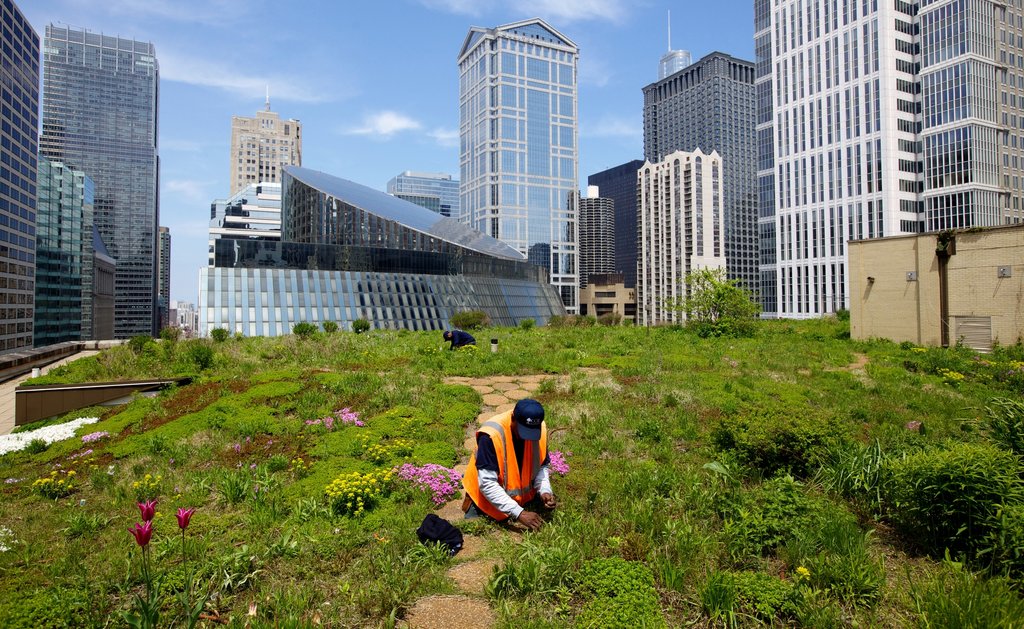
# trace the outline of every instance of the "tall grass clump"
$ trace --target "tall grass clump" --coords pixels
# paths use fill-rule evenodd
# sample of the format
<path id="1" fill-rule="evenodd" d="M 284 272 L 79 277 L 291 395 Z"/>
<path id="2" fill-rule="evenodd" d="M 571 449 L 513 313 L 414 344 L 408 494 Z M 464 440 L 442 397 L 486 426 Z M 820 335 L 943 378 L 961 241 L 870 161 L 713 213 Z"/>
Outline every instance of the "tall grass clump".
<path id="1" fill-rule="evenodd" d="M 883 503 L 888 518 L 907 541 L 931 556 L 940 557 L 947 551 L 956 556 L 966 555 L 970 559 L 986 546 L 986 540 L 996 528 L 996 517 L 1002 505 L 1019 503 L 1022 495 L 1021 470 L 1017 457 L 1011 452 L 985 444 L 955 443 L 943 448 L 935 448 L 891 460 L 886 466 L 882 495 Z"/>
<path id="2" fill-rule="evenodd" d="M 1020 627 L 1024 614 L 1024 601 L 1008 581 L 997 578 L 987 579 L 974 574 L 960 564 L 947 560 L 941 572 L 921 583 L 911 583 L 911 593 L 916 609 L 915 626 L 921 629 L 933 629 L 939 627 L 986 628 L 1011 628 Z"/>

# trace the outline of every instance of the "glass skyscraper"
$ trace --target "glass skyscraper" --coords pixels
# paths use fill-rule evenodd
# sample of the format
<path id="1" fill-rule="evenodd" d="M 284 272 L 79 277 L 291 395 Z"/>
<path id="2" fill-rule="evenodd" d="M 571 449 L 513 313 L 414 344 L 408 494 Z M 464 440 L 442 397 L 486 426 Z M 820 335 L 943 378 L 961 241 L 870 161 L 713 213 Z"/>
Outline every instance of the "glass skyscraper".
<path id="1" fill-rule="evenodd" d="M 120 338 L 154 334 L 157 324 L 158 181 L 157 124 L 159 77 L 153 44 L 99 34 L 81 28 L 47 25 L 43 50 L 43 117 L 40 150 L 46 157 L 87 173 L 95 181 L 94 224 L 116 263 L 115 290 L 115 337 Z"/>
<path id="2" fill-rule="evenodd" d="M 461 220 L 476 229 L 507 243 L 548 271 L 550 283 L 556 287 L 568 312 L 576 313 L 578 297 L 578 273 L 575 193 L 577 189 L 577 45 L 542 20 L 536 18 L 492 28 L 471 27 L 458 56 L 460 79 L 460 116 Z"/>
<path id="3" fill-rule="evenodd" d="M 728 278 L 740 280 L 745 288 L 756 294 L 759 281 L 757 237 L 757 192 L 754 73 L 754 63 L 714 51 L 678 72 L 643 88 L 644 100 L 644 150 L 647 161 L 658 162 L 674 151 L 717 151 L 722 158 L 725 223 L 725 254 Z"/>
<path id="4" fill-rule="evenodd" d="M 460 215 L 459 190 L 460 181 L 452 179 L 451 175 L 442 173 L 430 173 L 410 171 L 405 171 L 388 181 L 386 191 L 389 193 L 446 216 L 458 219 Z"/>
<path id="5" fill-rule="evenodd" d="M 36 259 L 36 211 L 39 51 L 39 37 L 18 8 L 9 0 L 4 0 L 1 11 L 3 22 L 0 56 L 0 94 L 2 101 L 0 120 L 3 163 L 0 167 L 0 282 L 0 351 L 31 347 L 33 340 L 34 283 Z"/>
<path id="6" fill-rule="evenodd" d="M 94 191 L 94 184 L 86 174 L 41 156 L 39 160 L 38 192 L 36 280 L 34 345 L 38 347 L 64 342 L 92 338 L 92 315 L 93 241 L 92 222 Z"/>

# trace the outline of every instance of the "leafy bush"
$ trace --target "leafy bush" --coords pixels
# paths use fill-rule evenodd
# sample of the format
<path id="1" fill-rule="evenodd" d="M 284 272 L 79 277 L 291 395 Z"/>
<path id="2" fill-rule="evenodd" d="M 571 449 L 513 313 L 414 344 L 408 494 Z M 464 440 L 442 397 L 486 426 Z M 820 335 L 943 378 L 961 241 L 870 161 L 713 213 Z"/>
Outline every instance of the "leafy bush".
<path id="1" fill-rule="evenodd" d="M 810 409 L 765 407 L 748 405 L 740 409 L 736 416 L 722 420 L 712 432 L 712 443 L 721 450 L 731 451 L 739 462 L 770 476 L 781 469 L 801 478 L 805 477 L 826 459 L 829 449 L 841 440 L 842 434 L 835 424 L 819 416 Z"/>
<path id="2" fill-rule="evenodd" d="M 35 438 L 30 441 L 25 447 L 26 451 L 31 454 L 37 454 L 42 452 L 46 450 L 50 445 L 44 440 L 39 438 Z"/>
<path id="3" fill-rule="evenodd" d="M 207 343 L 200 339 L 194 339 L 185 342 L 181 354 L 183 360 L 187 361 L 196 371 L 202 371 L 211 368 L 214 363 L 214 350 Z"/>
<path id="4" fill-rule="evenodd" d="M 580 572 L 578 591 L 589 599 L 582 607 L 575 623 L 577 627 L 665 627 L 665 622 L 661 615 L 658 596 L 654 586 L 654 578 L 649 568 L 641 563 L 615 558 L 589 560 Z"/>
<path id="5" fill-rule="evenodd" d="M 911 583 L 911 592 L 917 611 L 916 626 L 925 629 L 940 627 L 994 627 L 1019 627 L 1024 614 L 1024 602 L 1009 582 L 998 578 L 979 578 L 960 564 L 947 561 L 942 573 L 920 585 Z"/>
<path id="6" fill-rule="evenodd" d="M 310 337 L 318 331 L 317 325 L 307 322 L 300 322 L 293 325 L 292 333 L 304 339 Z"/>
<path id="7" fill-rule="evenodd" d="M 151 337 L 144 335 L 137 335 L 128 340 L 128 346 L 136 355 L 144 353 L 143 352 L 148 344 L 154 343 Z"/>
<path id="8" fill-rule="evenodd" d="M 325 333 L 331 334 L 337 332 L 339 328 L 338 324 L 336 322 L 329 320 L 322 322 L 322 326 Z"/>
<path id="9" fill-rule="evenodd" d="M 1001 572 L 1018 579 L 1024 576 L 1024 504 L 1018 504 L 1005 505 L 998 511 L 993 529 L 985 549 L 978 554 L 990 554 L 992 564 Z"/>
<path id="10" fill-rule="evenodd" d="M 592 327 L 598 320 L 594 317 L 579 315 L 554 315 L 548 319 L 548 326 L 557 328 L 570 327 Z"/>
<path id="11" fill-rule="evenodd" d="M 212 339 L 216 342 L 222 342 L 228 339 L 230 333 L 227 329 L 223 328 L 215 328 L 210 331 L 210 335 Z"/>
<path id="12" fill-rule="evenodd" d="M 600 325 L 607 326 L 619 325 L 622 320 L 622 315 L 616 312 L 611 312 L 598 316 L 597 321 Z"/>
<path id="13" fill-rule="evenodd" d="M 519 321 L 519 328 L 525 330 L 533 329 L 536 323 L 534 319 L 530 318 L 526 318 Z"/>
<path id="14" fill-rule="evenodd" d="M 776 619 L 793 617 L 797 611 L 800 598 L 799 592 L 792 582 L 786 581 L 765 573 L 744 571 L 733 573 L 737 611 L 770 622 Z"/>
<path id="15" fill-rule="evenodd" d="M 752 336 L 756 330 L 760 307 L 753 299 L 751 293 L 739 286 L 739 280 L 726 278 L 725 270 L 703 268 L 689 273 L 686 278 L 690 295 L 677 304 L 669 304 L 669 307 L 685 312 L 688 326 L 693 327 L 701 337 L 735 336 Z"/>
<path id="16" fill-rule="evenodd" d="M 901 459 L 890 460 L 886 466 L 882 498 L 889 518 L 900 533 L 927 553 L 941 557 L 946 550 L 956 554 L 965 553 L 972 558 L 996 526 L 996 516 L 1001 505 L 1018 502 L 1021 495 L 1020 467 L 1017 458 L 1010 452 L 988 445 L 961 443 L 951 445 L 946 449 L 933 449 L 911 454 Z"/>
<path id="17" fill-rule="evenodd" d="M 360 318 L 353 321 L 352 326 L 353 331 L 357 334 L 360 334 L 364 332 L 369 331 L 371 326 L 369 321 L 362 318 Z"/>
<path id="18" fill-rule="evenodd" d="M 180 339 L 182 332 L 180 328 L 173 326 L 166 326 L 160 332 L 160 338 L 165 341 L 172 343 L 176 342 Z"/>
<path id="19" fill-rule="evenodd" d="M 479 310 L 472 310 L 459 312 L 453 315 L 450 320 L 451 324 L 456 328 L 474 330 L 481 329 L 490 325 L 490 319 L 486 312 Z"/>

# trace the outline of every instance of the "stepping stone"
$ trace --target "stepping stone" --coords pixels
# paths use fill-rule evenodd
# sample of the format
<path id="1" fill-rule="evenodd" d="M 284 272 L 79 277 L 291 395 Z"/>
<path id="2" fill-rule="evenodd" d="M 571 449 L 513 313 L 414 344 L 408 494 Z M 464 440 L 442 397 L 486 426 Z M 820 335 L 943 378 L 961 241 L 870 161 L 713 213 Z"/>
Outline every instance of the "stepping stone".
<path id="1" fill-rule="evenodd" d="M 465 450 L 470 453 L 475 452 L 476 448 L 476 441 L 475 437 L 467 437 L 465 440 L 463 445 Z"/>
<path id="2" fill-rule="evenodd" d="M 498 560 L 491 558 L 480 559 L 456 565 L 448 571 L 448 575 L 456 584 L 461 591 L 471 594 L 483 594 L 486 585 L 493 571 L 494 567 L 498 565 Z"/>
<path id="3" fill-rule="evenodd" d="M 481 394 L 487 394 L 493 392 L 493 387 L 486 385 L 475 384 L 470 386 L 477 392 Z"/>
<path id="4" fill-rule="evenodd" d="M 485 549 L 487 542 L 487 537 L 479 536 L 464 536 L 463 547 L 455 557 L 458 560 L 467 560 L 472 559 L 479 555 Z"/>
<path id="5" fill-rule="evenodd" d="M 506 396 L 494 393 L 495 394 L 488 394 L 483 396 L 483 403 L 488 406 L 495 407 L 510 402 Z"/>
<path id="6" fill-rule="evenodd" d="M 526 390 L 522 389 L 515 389 L 504 392 L 508 398 L 518 400 L 530 397 L 530 392 Z"/>
<path id="7" fill-rule="evenodd" d="M 411 629 L 467 629 L 490 628 L 496 626 L 496 617 L 485 600 L 464 596 L 441 595 L 422 598 L 409 610 L 401 626 Z"/>
<path id="8" fill-rule="evenodd" d="M 457 473 L 464 476 L 466 470 L 468 466 L 468 463 L 461 463 L 451 468 Z"/>
<path id="9" fill-rule="evenodd" d="M 515 405 L 514 401 L 508 403 L 502 404 L 494 408 L 496 413 L 502 413 L 513 409 Z"/>
<path id="10" fill-rule="evenodd" d="M 435 512 L 437 516 L 442 518 L 454 524 L 464 519 L 464 513 L 461 508 L 463 499 L 460 491 L 459 497 L 455 500 L 450 501 L 442 506 Z"/>
<path id="11" fill-rule="evenodd" d="M 518 385 L 512 382 L 495 382 L 493 388 L 497 391 L 507 391 L 512 389 L 516 389 Z"/>
<path id="12" fill-rule="evenodd" d="M 488 420 L 496 414 L 494 411 L 485 411 L 480 413 L 477 417 L 477 423 L 481 424 Z M 466 430 L 470 434 L 474 434 L 477 427 L 473 426 L 471 430 Z"/>
<path id="13" fill-rule="evenodd" d="M 497 383 L 511 383 L 516 381 L 517 377 L 509 376 L 493 376 L 491 379 L 492 382 Z"/>

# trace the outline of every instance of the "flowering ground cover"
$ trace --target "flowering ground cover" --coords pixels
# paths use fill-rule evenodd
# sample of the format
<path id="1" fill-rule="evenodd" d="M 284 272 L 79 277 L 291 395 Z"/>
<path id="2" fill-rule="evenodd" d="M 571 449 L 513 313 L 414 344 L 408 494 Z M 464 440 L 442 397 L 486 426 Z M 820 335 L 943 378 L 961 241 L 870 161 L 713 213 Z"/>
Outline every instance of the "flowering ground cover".
<path id="1" fill-rule="evenodd" d="M 488 330 L 501 341 L 502 352 L 440 352 L 436 332 L 374 331 L 266 339 L 172 342 L 117 348 L 52 372 L 45 381 L 99 380 L 184 373 L 195 376 L 194 384 L 106 411 L 94 424 L 49 425 L 63 438 L 0 456 L 0 616 L 5 626 L 146 626 L 394 626 L 420 597 L 453 593 L 446 571 L 453 559 L 419 544 L 414 531 L 426 514 L 458 495 L 457 465 L 465 433 L 483 404 L 471 386 L 444 384 L 445 378 L 545 373 L 564 377 L 561 386 L 550 380 L 536 393 L 547 409 L 554 489 L 560 504 L 539 532 L 494 541 L 486 552 L 499 561 L 486 592 L 500 623 L 533 626 L 737 626 L 1008 626 L 1024 615 L 1019 586 L 1024 565 L 1024 489 L 1020 481 L 1024 440 L 1020 346 L 1000 348 L 990 355 L 850 340 L 843 321 L 762 322 L 750 338 L 703 338 L 683 328 L 576 327 Z M 488 531 L 488 523 L 457 521 L 467 537 Z"/>

